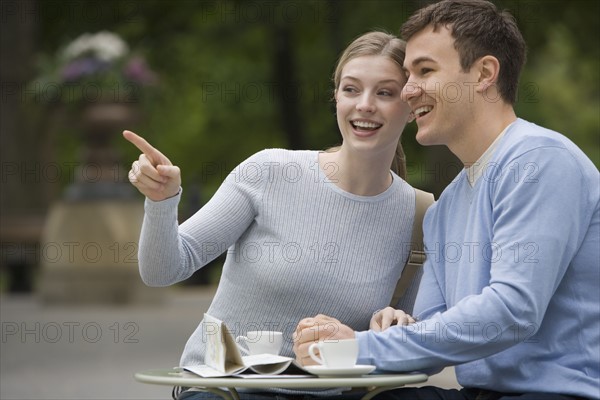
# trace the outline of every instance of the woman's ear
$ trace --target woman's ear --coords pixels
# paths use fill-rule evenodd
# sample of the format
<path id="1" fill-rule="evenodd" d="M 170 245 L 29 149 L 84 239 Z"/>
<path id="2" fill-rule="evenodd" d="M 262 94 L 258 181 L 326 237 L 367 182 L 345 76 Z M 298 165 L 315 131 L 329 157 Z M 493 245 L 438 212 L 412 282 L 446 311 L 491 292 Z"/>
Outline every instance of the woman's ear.
<path id="1" fill-rule="evenodd" d="M 500 68 L 500 64 L 497 58 L 493 56 L 489 55 L 483 57 L 477 62 L 479 71 L 479 84 L 477 87 L 477 92 L 483 92 L 487 90 L 491 87 L 495 86 L 498 79 Z"/>

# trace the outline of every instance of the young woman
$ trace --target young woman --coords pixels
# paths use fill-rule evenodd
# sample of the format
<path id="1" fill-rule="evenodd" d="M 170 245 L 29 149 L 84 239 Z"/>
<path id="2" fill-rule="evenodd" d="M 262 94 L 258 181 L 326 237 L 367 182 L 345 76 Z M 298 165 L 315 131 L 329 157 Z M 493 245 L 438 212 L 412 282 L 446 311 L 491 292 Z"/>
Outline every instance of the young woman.
<path id="1" fill-rule="evenodd" d="M 319 313 L 331 315 L 356 330 L 368 329 L 373 311 L 388 306 L 408 253 L 415 207 L 415 191 L 404 179 L 404 160 L 399 138 L 411 114 L 401 95 L 406 79 L 401 67 L 404 60 L 405 43 L 396 37 L 382 32 L 370 32 L 354 40 L 341 56 L 334 74 L 336 113 L 343 144 L 328 151 L 291 151 L 280 149 L 268 149 L 253 155 L 234 169 L 208 203 L 179 227 L 177 221 L 177 207 L 181 192 L 180 171 L 161 153 L 132 132 L 125 131 L 123 135 L 143 152 L 129 174 L 130 181 L 147 197 L 139 250 L 139 263 L 142 278 L 147 285 L 164 286 L 182 281 L 226 250 L 227 254 L 218 288 L 208 313 L 226 323 L 236 336 L 254 330 L 277 330 L 285 333 L 282 355 L 293 356 L 291 337 L 298 320 Z M 181 359 L 181 366 L 203 364 L 206 339 L 201 322 L 188 341 Z M 397 172 L 390 171 L 390 165 L 396 165 Z"/>

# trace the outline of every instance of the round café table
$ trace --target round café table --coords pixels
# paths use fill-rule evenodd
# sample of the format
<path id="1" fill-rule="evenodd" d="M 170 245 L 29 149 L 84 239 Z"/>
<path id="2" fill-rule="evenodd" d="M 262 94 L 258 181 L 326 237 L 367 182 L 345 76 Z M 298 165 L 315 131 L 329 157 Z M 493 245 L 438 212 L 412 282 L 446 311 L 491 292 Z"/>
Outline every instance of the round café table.
<path id="1" fill-rule="evenodd" d="M 409 384 L 427 382 L 428 376 L 422 373 L 404 374 L 379 374 L 345 377 L 320 377 L 308 375 L 300 378 L 276 377 L 259 377 L 249 378 L 231 377 L 205 378 L 179 368 L 155 369 L 138 372 L 134 376 L 137 381 L 145 383 L 163 385 L 201 388 L 205 391 L 215 393 L 227 400 L 240 400 L 236 388 L 244 388 L 261 389 L 270 388 L 303 389 L 348 388 L 366 388 L 367 392 L 361 400 L 368 400 L 382 392 Z"/>

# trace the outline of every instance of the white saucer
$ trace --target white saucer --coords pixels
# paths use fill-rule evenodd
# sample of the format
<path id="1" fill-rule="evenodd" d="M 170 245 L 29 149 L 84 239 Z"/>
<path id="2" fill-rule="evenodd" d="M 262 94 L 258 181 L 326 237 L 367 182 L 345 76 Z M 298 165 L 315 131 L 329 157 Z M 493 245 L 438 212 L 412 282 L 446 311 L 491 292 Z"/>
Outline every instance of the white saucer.
<path id="1" fill-rule="evenodd" d="M 312 374 L 317 375 L 321 377 L 341 377 L 358 376 L 367 374 L 373 371 L 376 367 L 372 365 L 356 365 L 351 368 L 330 368 L 320 365 L 315 366 L 306 366 L 303 368 Z"/>

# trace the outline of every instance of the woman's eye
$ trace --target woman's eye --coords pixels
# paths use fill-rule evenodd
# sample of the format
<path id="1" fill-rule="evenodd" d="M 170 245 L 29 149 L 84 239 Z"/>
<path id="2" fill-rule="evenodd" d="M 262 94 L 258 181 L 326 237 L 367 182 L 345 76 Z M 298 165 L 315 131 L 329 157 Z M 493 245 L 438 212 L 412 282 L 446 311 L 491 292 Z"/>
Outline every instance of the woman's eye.
<path id="1" fill-rule="evenodd" d="M 342 91 L 350 93 L 353 93 L 357 92 L 356 88 L 349 86 L 347 86 L 343 88 Z"/>
<path id="2" fill-rule="evenodd" d="M 377 93 L 380 95 L 385 96 L 392 96 L 393 94 L 393 92 L 389 90 L 381 90 Z"/>
<path id="3" fill-rule="evenodd" d="M 424 75 L 432 71 L 432 69 L 428 68 L 422 68 L 421 70 L 421 74 Z"/>

